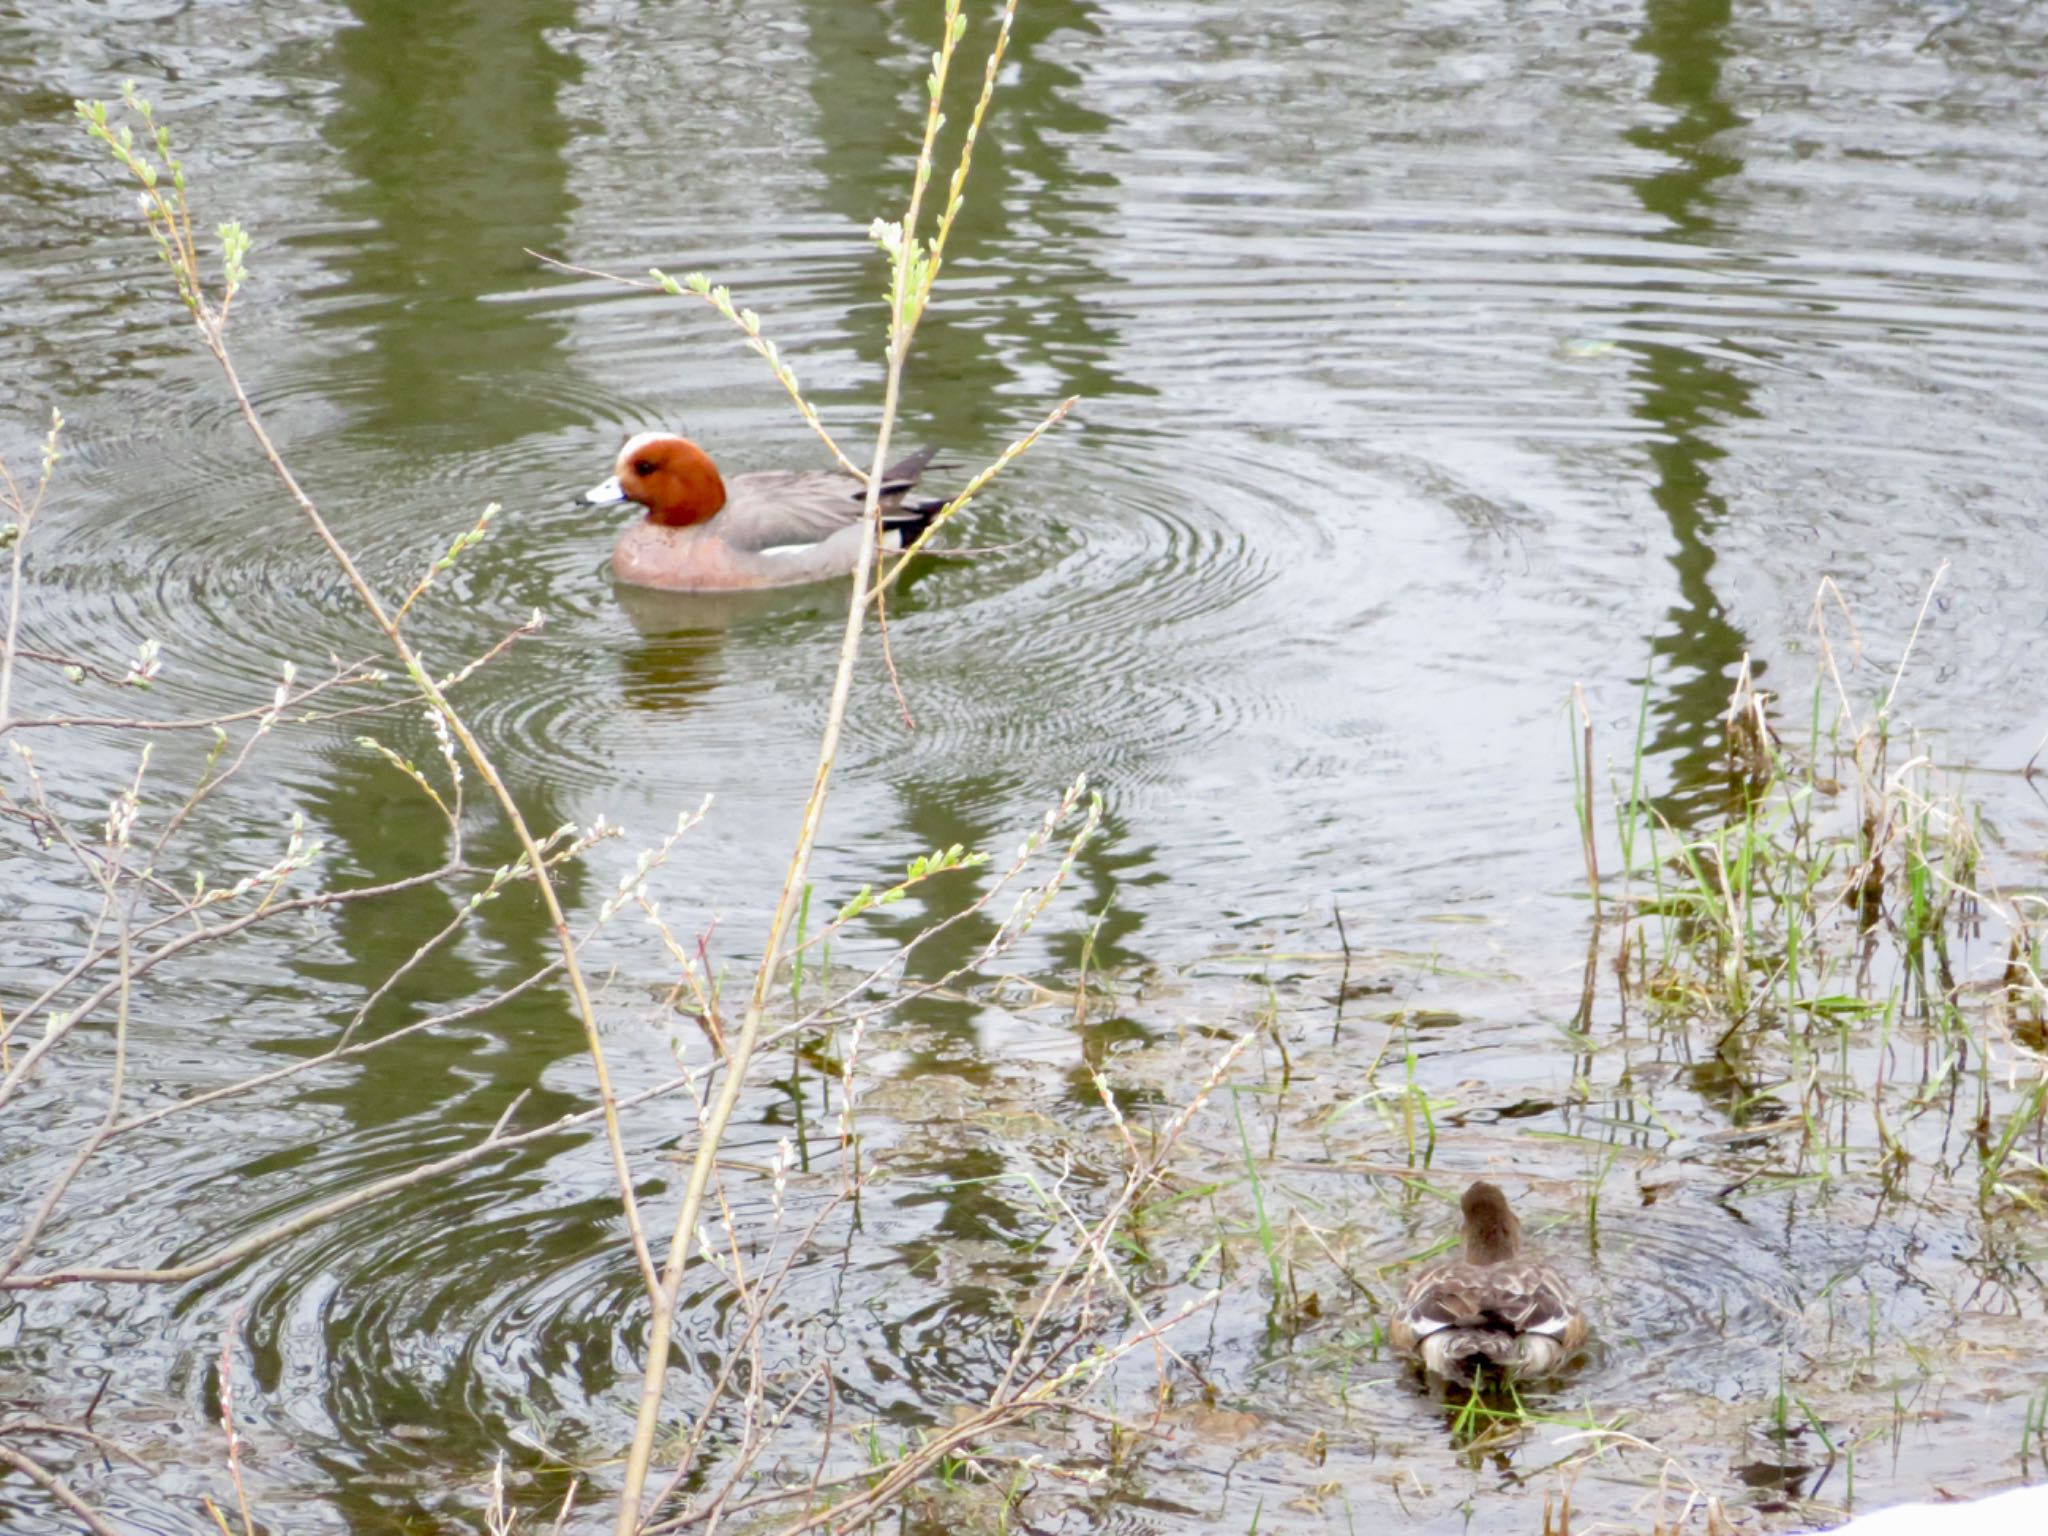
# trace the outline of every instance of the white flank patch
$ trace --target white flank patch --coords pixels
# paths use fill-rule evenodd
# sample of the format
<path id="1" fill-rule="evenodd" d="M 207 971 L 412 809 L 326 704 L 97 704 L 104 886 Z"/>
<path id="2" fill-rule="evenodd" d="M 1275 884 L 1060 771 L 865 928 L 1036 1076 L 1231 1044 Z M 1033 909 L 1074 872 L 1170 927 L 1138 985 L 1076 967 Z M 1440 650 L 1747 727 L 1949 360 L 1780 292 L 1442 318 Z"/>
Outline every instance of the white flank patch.
<path id="1" fill-rule="evenodd" d="M 814 543 L 767 546 L 756 553 L 766 557 L 778 557 L 804 553 L 820 547 Z M 902 548 L 904 543 L 899 529 L 885 529 L 881 547 L 893 550 Z"/>
<path id="2" fill-rule="evenodd" d="M 1436 1376 L 1452 1376 L 1451 1348 L 1455 1336 L 1447 1333 L 1432 1333 L 1423 1343 L 1423 1356 L 1426 1369 Z"/>

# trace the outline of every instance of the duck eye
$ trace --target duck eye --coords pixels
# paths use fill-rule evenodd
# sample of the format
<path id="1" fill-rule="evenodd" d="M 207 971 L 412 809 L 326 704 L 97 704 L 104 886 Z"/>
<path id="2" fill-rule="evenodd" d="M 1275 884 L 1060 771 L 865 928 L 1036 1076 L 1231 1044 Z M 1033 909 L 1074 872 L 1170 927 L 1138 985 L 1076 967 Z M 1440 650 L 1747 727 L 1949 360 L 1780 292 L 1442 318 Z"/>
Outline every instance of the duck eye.
<path id="1" fill-rule="evenodd" d="M 658 466 L 651 460 L 642 459 L 634 462 L 631 468 L 636 475 L 645 476 L 653 474 Z"/>

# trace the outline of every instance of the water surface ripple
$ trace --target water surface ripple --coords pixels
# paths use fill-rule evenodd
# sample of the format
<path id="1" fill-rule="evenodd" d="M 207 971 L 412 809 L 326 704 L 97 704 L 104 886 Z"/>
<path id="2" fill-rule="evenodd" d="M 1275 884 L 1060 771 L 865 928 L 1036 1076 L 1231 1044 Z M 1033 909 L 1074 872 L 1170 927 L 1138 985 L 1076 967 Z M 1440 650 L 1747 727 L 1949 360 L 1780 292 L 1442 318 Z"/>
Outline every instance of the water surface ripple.
<path id="1" fill-rule="evenodd" d="M 1645 698 L 1652 785 L 1680 818 L 1710 793 L 1728 680 L 1747 657 L 1769 684 L 1806 675 L 1815 583 L 1833 577 L 1865 623 L 1864 693 L 1887 683 L 1935 566 L 1951 562 L 1908 674 L 1910 714 L 1955 759 L 2015 768 L 2041 732 L 2048 406 L 2047 7 L 1686 0 L 1499 9 L 1473 0 L 1302 0 L 1286 7 L 1031 0 L 908 384 L 899 437 L 937 444 L 949 488 L 1070 393 L 1084 403 L 961 520 L 956 547 L 890 596 L 891 677 L 868 653 L 813 874 L 823 904 L 954 841 L 1004 854 L 1078 772 L 1108 797 L 1110 834 L 1075 869 L 1101 1008 L 940 995 L 869 1036 L 863 1149 L 889 1167 L 834 1253 L 794 1269 L 765 1346 L 778 1373 L 829 1351 L 841 1412 L 907 1435 L 990 1389 L 1049 1240 L 1028 1190 L 1078 1159 L 1077 1199 L 1116 1188 L 1116 1144 L 1089 1071 L 1103 1065 L 1147 1112 L 1201 1080 L 1188 1040 L 1246 1024 L 1280 992 L 1297 1068 L 1267 1145 L 1308 1209 L 1387 1292 L 1438 1214 L 1351 1178 L 1293 1173 L 1325 1152 L 1385 1164 L 1396 1134 L 1366 1112 L 1401 1069 L 1481 1113 L 1445 1125 L 1442 1169 L 1508 1161 L 1603 1322 L 1578 1394 L 1606 1417 L 1755 1406 L 1818 1335 L 1816 1296 L 1859 1263 L 1899 1276 L 1887 1318 L 1967 1290 L 1967 1269 L 1793 1187 L 1722 1200 L 1745 1169 L 1687 1164 L 1673 1192 L 1583 1219 L 1587 1150 L 1624 1137 L 1573 1118 L 1575 1082 L 1658 1115 L 1638 1189 L 1655 1190 L 1670 1146 L 1741 1119 L 1694 1075 L 1639 1076 L 1626 1020 L 1574 1015 L 1586 939 L 1564 703 L 1583 684 L 1603 759 L 1625 753 Z M 0 20 L 0 276 L 0 454 L 19 472 L 58 403 L 67 457 L 26 556 L 24 638 L 119 667 L 144 639 L 163 641 L 166 676 L 146 693 L 21 672 L 24 712 L 179 719 L 263 703 L 288 660 L 307 678 L 377 650 L 358 602 L 252 444 L 68 103 L 137 76 L 178 130 L 204 214 L 256 232 L 233 335 L 249 399 L 371 585 L 395 599 L 493 502 L 496 527 L 407 621 L 436 670 L 451 670 L 538 610 L 545 626 L 457 694 L 537 825 L 624 823 L 564 893 L 579 925 L 679 811 L 716 799 L 653 893 L 739 986 L 786 864 L 841 631 L 836 588 L 704 604 L 613 591 L 606 558 L 620 520 L 573 503 L 635 430 L 686 429 L 732 470 L 826 462 L 757 358 L 703 305 L 540 268 L 527 247 L 623 272 L 707 270 L 760 312 L 833 429 L 858 454 L 879 394 L 882 268 L 863 231 L 901 202 L 931 36 L 922 1 L 185 8 L 59 0 Z M 102 1358 L 124 1365 L 105 1415 L 176 1466 L 195 1461 L 162 1423 L 212 1425 L 221 1328 L 240 1317 L 261 1486 L 313 1530 L 468 1529 L 496 1454 L 556 1500 L 562 1463 L 608 1468 L 628 1430 L 644 1313 L 599 1142 L 580 1133 L 356 1211 L 199 1284 L 121 1305 L 82 1287 L 5 1316 L 0 1376 L 91 1399 Z M 509 1008 L 112 1147 L 81 1176 L 36 1260 L 154 1262 L 201 1250 L 487 1132 L 522 1090 L 533 1118 L 588 1106 L 590 1077 L 559 997 L 540 988 Z M 1528 1506 L 1453 1505 L 1441 1414 L 1370 1347 L 1374 1309 L 1325 1272 L 1326 1319 L 1293 1337 L 1274 1330 L 1236 1199 L 1243 1146 L 1231 1122 L 1187 1152 L 1220 1191 L 1140 1275 L 1159 1306 L 1193 1293 L 1213 1246 L 1234 1290 L 1193 1354 L 1219 1396 L 1147 1482 L 1091 1510 L 1098 1529 L 1326 1528 L 1301 1491 L 1334 1476 L 1371 1512 L 1430 1468 L 1414 1529 L 1527 1530 Z M 456 906 L 425 896 L 321 917 L 149 985 L 129 1045 L 140 1103 L 312 1054 Z M 331 879 L 398 879 L 448 851 L 447 827 L 355 734 L 433 756 L 413 710 L 279 732 L 159 871 L 177 889 L 263 867 L 301 813 Z M 630 1091 L 702 1044 L 662 999 L 674 965 L 658 933 L 625 922 L 598 956 L 607 1044 Z M 93 929 L 97 893 L 10 842 L 0 1000 L 12 1016 Z M 809 1212 L 835 1187 L 836 1081 L 805 1059 L 743 1105 L 732 1197 L 759 1223 L 776 1142 L 799 1120 L 819 1149 L 790 1196 Z M 530 909 L 493 904 L 370 1018 L 371 1034 L 511 984 L 548 957 Z M 10 1187 L 39 1190 L 97 1122 L 102 1102 L 46 1080 L 14 1107 Z M 97 727 L 37 735 L 38 763 L 85 826 L 136 770 L 133 737 Z M 670 1403 L 679 1417 L 709 1381 L 734 1316 L 708 1272 L 692 1271 Z M 673 1105 L 631 1124 L 656 1211 L 690 1117 Z M 1985 781 L 1986 824 L 2038 850 L 2045 818 L 2014 776 Z M 1020 973 L 1070 986 L 1078 925 L 1057 917 L 1013 959 Z M 198 1495 L 175 1479 L 122 1507 L 136 1529 L 186 1529 Z M 208 743 L 163 739 L 147 808 L 175 806 Z M 1930 1426 L 1925 1461 L 1865 1477 L 1932 1480 L 1975 1454 Z M 1341 983 L 1322 974 L 1337 906 L 1360 955 Z M 1219 953 L 1288 955 L 1274 993 Z M 877 926 L 905 937 L 939 908 L 913 899 Z M 984 926 L 936 945 L 932 971 L 988 937 Z M 88 1034 L 77 1070 L 105 1072 L 110 1043 Z M 1300 1449 L 1334 1423 L 1327 1471 Z"/>

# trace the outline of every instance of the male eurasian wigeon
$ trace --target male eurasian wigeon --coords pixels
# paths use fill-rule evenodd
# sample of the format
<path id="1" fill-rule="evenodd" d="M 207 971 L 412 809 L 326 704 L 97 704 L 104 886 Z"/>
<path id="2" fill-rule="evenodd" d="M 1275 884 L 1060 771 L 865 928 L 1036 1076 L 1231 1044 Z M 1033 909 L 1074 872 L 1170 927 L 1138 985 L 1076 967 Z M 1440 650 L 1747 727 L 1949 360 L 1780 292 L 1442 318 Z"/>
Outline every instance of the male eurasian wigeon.
<path id="1" fill-rule="evenodd" d="M 865 491 L 852 477 L 836 472 L 774 471 L 739 474 L 725 481 L 704 449 L 679 435 L 645 432 L 626 442 L 618 457 L 615 476 L 581 498 L 591 504 L 638 503 L 647 513 L 622 533 L 612 558 L 615 579 L 629 585 L 683 593 L 784 587 L 851 573 L 857 561 Z M 906 498 L 935 451 L 926 447 L 887 470 L 882 494 L 883 548 L 901 548 L 925 528 L 946 500 Z"/>
<path id="2" fill-rule="evenodd" d="M 1487 1365 L 1507 1377 L 1541 1377 L 1555 1372 L 1578 1348 L 1586 1334 L 1585 1318 L 1569 1289 L 1551 1265 L 1523 1252 L 1520 1226 L 1499 1187 L 1479 1181 L 1467 1188 L 1461 1203 L 1464 1220 L 1462 1257 L 1429 1268 L 1416 1277 L 1389 1326 L 1391 1341 L 1397 1353 L 1417 1359 L 1430 1374 L 1469 1384 Z"/>

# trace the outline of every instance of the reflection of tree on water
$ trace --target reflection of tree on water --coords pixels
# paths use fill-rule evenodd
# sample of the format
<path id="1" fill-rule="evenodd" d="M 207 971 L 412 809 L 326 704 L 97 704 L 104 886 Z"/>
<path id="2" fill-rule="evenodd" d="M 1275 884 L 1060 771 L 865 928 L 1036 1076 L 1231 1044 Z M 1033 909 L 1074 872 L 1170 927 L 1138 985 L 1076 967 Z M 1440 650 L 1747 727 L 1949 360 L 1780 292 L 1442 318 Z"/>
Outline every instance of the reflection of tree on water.
<path id="1" fill-rule="evenodd" d="M 921 322 L 908 374 L 907 430 L 971 458 L 1018 434 L 1062 396 L 1141 393 L 1109 361 L 1118 337 L 1096 298 L 1115 280 L 1085 256 L 1113 224 L 1114 180 L 1076 167 L 1076 150 L 1103 136 L 1111 121 L 1085 105 L 1088 81 L 1051 57 L 1053 40 L 1100 30 L 1088 0 L 1034 0 L 1020 9 L 935 303 Z M 817 117 L 815 139 L 827 200 L 855 229 L 901 210 L 925 117 L 924 62 L 937 41 L 938 7 L 911 0 L 888 4 L 809 0 L 806 9 Z M 921 1277 L 935 1276 L 937 1247 L 962 1239 L 1005 1239 L 1038 1219 L 1003 1179 L 1006 1158 L 975 1133 L 934 1136 L 920 1153 L 918 1203 L 941 1202 L 917 1236 L 899 1241 L 898 1251 Z M 1004 856 L 1022 827 L 975 808 L 1028 804 L 1031 787 L 1054 799 L 1062 785 L 1032 785 L 1027 764 L 1012 772 L 897 780 L 905 857 L 956 843 Z M 999 1080 L 1000 1043 L 980 1040 L 984 1011 L 971 1001 L 933 996 L 904 1008 L 912 1039 L 898 1045 L 903 1081 L 944 1074 L 985 1088 Z M 1070 960 L 1079 940 L 1049 939 L 1078 925 L 1081 906 L 1098 911 L 1125 862 L 1100 837 L 1083 853 L 1066 892 L 1024 950 Z M 966 1282 L 886 1325 L 905 1362 L 991 1315 L 985 1288 Z M 994 28 L 984 15 L 973 20 L 956 61 L 926 218 L 939 212 Z M 931 895 L 862 919 L 874 938 L 900 944 L 964 900 L 989 870 L 938 881 Z M 912 978 L 938 976 L 970 959 L 995 933 L 1010 901 L 999 902 L 933 939 L 912 961 Z M 879 371 L 885 333 L 878 258 L 852 268 L 844 297 L 855 344 Z M 1135 920 L 1116 914 L 1106 925 L 1097 965 L 1112 966 Z M 918 595 L 905 588 L 902 608 L 915 608 Z M 978 515 L 1000 515 L 998 495 Z"/>
<path id="2" fill-rule="evenodd" d="M 1638 415 L 1656 429 L 1648 451 L 1657 476 L 1651 495 L 1666 517 L 1677 547 L 1671 558 L 1677 579 L 1677 599 L 1652 647 L 1661 677 L 1651 705 L 1656 721 L 1649 749 L 1670 760 L 1674 787 L 1667 810 L 1680 817 L 1710 794 L 1719 777 L 1720 719 L 1748 640 L 1727 618 L 1710 580 L 1717 560 L 1711 537 L 1728 512 L 1725 499 L 1713 488 L 1711 466 L 1726 454 L 1708 435 L 1716 423 L 1754 414 L 1749 383 L 1712 355 L 1686 345 L 1635 340 L 1626 344 L 1637 357 Z M 1732 0 L 1650 0 L 1637 48 L 1658 60 L 1648 99 L 1674 116 L 1630 131 L 1630 142 L 1669 158 L 1667 167 L 1632 182 L 1643 207 L 1667 223 L 1662 238 L 1693 244 L 1713 237 L 1717 182 L 1741 171 L 1743 162 L 1713 146 L 1718 136 L 1742 120 L 1719 96 Z M 1657 291 L 1682 292 L 1683 279 L 1639 285 L 1653 296 L 1630 307 L 1637 315 L 1658 316 L 1666 303 Z"/>
<path id="3" fill-rule="evenodd" d="M 479 6 L 397 0 L 351 0 L 355 20 L 327 45 L 339 90 L 321 128 L 349 172 L 327 196 L 340 231 L 304 237 L 336 277 L 308 312 L 314 323 L 367 343 L 322 355 L 323 391 L 352 410 L 347 427 L 385 455 L 428 434 L 453 433 L 466 445 L 507 443 L 563 424 L 556 406 L 505 383 L 550 368 L 563 331 L 527 310 L 478 300 L 533 280 L 523 248 L 559 237 L 573 207 L 557 93 L 579 67 L 544 40 L 577 20 L 574 7 L 557 0 Z M 487 1165 L 488 1199 L 474 1177 L 432 1182 L 349 1220 L 305 1263 L 286 1267 L 251 1299 L 248 1339 L 268 1391 L 319 1353 L 316 1392 L 335 1436 L 305 1450 L 334 1477 L 333 1506 L 362 1531 L 432 1521 L 428 1502 L 401 1490 L 422 1459 L 389 1432 L 393 1424 L 433 1424 L 445 1457 L 467 1431 L 478 1461 L 516 1436 L 470 1358 L 478 1330 L 504 1311 L 515 1251 L 521 1275 L 544 1274 L 612 1244 L 617 1201 L 545 1200 L 551 1160 L 590 1134 L 527 1146 Z M 582 1056 L 583 1041 L 558 987 L 541 986 L 472 1022 L 423 1032 L 327 1072 L 297 1102 L 345 1125 L 333 1141 L 293 1151 L 285 1161 L 319 1160 L 327 1185 L 371 1179 L 479 1139 L 524 1091 L 519 1124 L 585 1107 L 542 1081 L 552 1063 Z M 442 814 L 380 758 L 350 745 L 331 762 L 307 809 L 361 883 L 384 883 L 432 868 L 451 848 Z M 323 1050 L 352 1011 L 454 917 L 473 880 L 454 888 L 428 887 L 338 909 L 331 943 L 295 962 L 305 993 L 322 1008 L 299 1051 Z M 416 964 L 365 1019 L 368 1037 L 503 989 L 556 958 L 530 886 L 518 884 L 478 910 L 462 934 Z M 439 756 L 410 717 L 370 727 L 438 779 Z M 535 1384 L 535 1392 L 609 1389 L 609 1351 L 589 1350 L 590 1373 Z M 474 831 L 465 857 L 488 868 L 519 857 L 508 833 Z M 545 788 L 520 797 L 537 830 L 566 821 Z M 579 909 L 583 873 L 573 864 L 557 875 L 565 908 Z M 313 1313 L 321 1333 L 296 1336 Z"/>
<path id="4" fill-rule="evenodd" d="M 573 207 L 565 152 L 570 134 L 556 97 L 581 66 L 546 42 L 549 33 L 577 25 L 577 8 L 563 0 L 477 5 L 395 0 L 351 0 L 358 25 L 339 30 L 330 47 L 341 88 L 321 128 L 351 173 L 328 196 L 345 229 L 308 240 L 332 249 L 339 280 L 310 311 L 316 320 L 366 334 L 370 345 L 332 358 L 340 395 L 366 410 L 359 427 L 382 442 L 450 424 L 466 443 L 505 443 L 566 424 L 559 409 L 530 390 L 508 389 L 505 381 L 539 375 L 553 366 L 563 329 L 525 307 L 480 303 L 489 293 L 531 286 L 534 268 L 523 249 L 559 243 Z"/>
<path id="5" fill-rule="evenodd" d="M 814 643 L 821 623 L 843 622 L 850 584 L 839 580 L 755 592 L 679 593 L 626 586 L 615 586 L 614 599 L 637 633 L 635 641 L 617 652 L 621 702 L 626 708 L 655 712 L 685 708 L 717 688 L 725 676 L 720 660 L 729 636 L 741 636 L 738 643 L 770 649 L 792 643 Z"/>
<path id="6" fill-rule="evenodd" d="M 1103 135 L 1110 120 L 1081 104 L 1088 82 L 1038 50 L 1063 33 L 1093 36 L 1100 30 L 1087 0 L 1034 0 L 1019 10 L 988 126 L 977 143 L 966 201 L 949 245 L 948 265 L 937 300 L 919 325 L 907 396 L 921 436 L 973 452 L 1008 439 L 1058 399 L 1076 392 L 1092 398 L 1143 391 L 1110 364 L 1118 334 L 1093 297 L 1114 280 L 1083 253 L 1102 240 L 1113 213 L 1114 178 L 1075 167 L 1075 148 Z M 812 0 L 806 7 L 817 115 L 816 152 L 830 204 L 861 230 L 877 215 L 899 213 L 908 190 L 909 168 L 924 126 L 926 58 L 937 41 L 938 6 Z M 994 27 L 984 18 L 970 24 L 954 69 L 927 216 L 942 210 L 947 171 L 957 154 Z M 856 346 L 879 367 L 884 336 L 878 257 L 853 269 L 846 299 Z"/>
<path id="7" fill-rule="evenodd" d="M 568 135 L 555 95 L 578 67 L 543 41 L 549 30 L 574 23 L 574 7 L 552 0 L 509 6 L 417 4 L 407 0 L 352 0 L 357 24 L 335 34 L 340 106 L 322 125 L 359 179 L 332 194 L 337 210 L 369 225 L 337 259 L 368 303 L 327 312 L 340 323 L 369 326 L 376 345 L 335 363 L 338 369 L 372 368 L 376 416 L 364 429 L 401 436 L 441 422 L 459 423 L 466 436 L 503 441 L 540 429 L 531 406 L 508 405 L 502 380 L 532 371 L 534 351 L 551 352 L 558 332 L 529 315 L 476 302 L 493 282 L 530 282 L 532 265 L 520 248 L 562 228 L 572 205 L 563 153 Z M 379 881 L 417 872 L 446 853 L 447 830 L 438 813 L 378 760 L 349 749 L 314 804 L 351 862 Z M 445 1006 L 539 968 L 554 956 L 531 919 L 530 894 L 515 891 L 481 909 L 471 931 L 489 934 L 498 960 L 488 977 L 451 947 L 421 965 L 385 1004 L 381 1019 L 402 1023 L 414 998 Z M 320 973 L 367 991 L 455 912 L 446 893 L 423 890 L 387 903 L 348 907 L 337 923 L 340 947 Z M 407 1113 L 446 1114 L 452 1085 L 438 1073 L 421 1071 L 421 1052 L 467 1048 L 409 1040 L 391 1059 L 373 1054 L 343 1094 L 358 1125 L 385 1124 Z M 487 1126 L 513 1092 L 534 1083 L 543 1065 L 582 1049 L 573 1029 L 559 1032 L 561 1000 L 543 991 L 519 1000 L 513 1011 L 535 1024 L 539 1054 L 495 1053 L 487 1071 L 497 1088 L 475 1111 Z M 564 904 L 574 910 L 581 875 L 573 864 L 560 874 Z M 553 828 L 566 819 L 550 806 L 526 805 L 537 829 Z M 468 850 L 471 862 L 500 863 L 512 854 L 496 846 Z M 397 741 L 423 763 L 439 766 L 430 744 Z"/>
<path id="8" fill-rule="evenodd" d="M 502 1443 L 516 1424 L 492 1421 L 478 1406 L 492 1400 L 463 1362 L 476 1342 L 470 1332 L 501 1312 L 511 1271 L 487 1255 L 519 1251 L 523 1274 L 543 1273 L 609 1247 L 617 1203 L 548 1198 L 550 1160 L 591 1133 L 579 1132 L 512 1151 L 471 1173 L 429 1183 L 349 1217 L 252 1295 L 247 1335 L 261 1386 L 279 1392 L 298 1351 L 315 1347 L 297 1328 L 310 1309 L 321 1317 L 320 1394 L 335 1440 L 303 1446 L 334 1477 L 334 1503 L 358 1529 L 388 1530 L 397 1504 L 424 1515 L 411 1493 L 392 1493 L 415 1461 L 388 1432 L 391 1423 L 474 1424 L 477 1456 Z M 238 1166 L 244 1178 L 318 1161 L 318 1188 L 333 1189 L 398 1172 L 477 1141 L 523 1092 L 519 1124 L 543 1121 L 585 1106 L 542 1081 L 551 1063 L 582 1055 L 582 1038 L 559 986 L 540 986 L 469 1023 L 429 1029 L 320 1074 L 293 1103 L 331 1129 L 337 1110 L 347 1129 Z M 351 1013 L 455 917 L 473 877 L 455 887 L 428 885 L 336 909 L 331 942 L 297 958 L 310 1027 L 291 1055 L 325 1050 Z M 352 750 L 333 759 L 306 806 L 360 886 L 390 883 L 435 867 L 452 852 L 447 820 L 408 780 L 368 750 Z M 556 958 L 530 886 L 516 885 L 478 911 L 463 933 L 414 964 L 367 1015 L 359 1038 L 370 1038 L 506 988 Z M 467 861 L 490 868 L 519 858 L 510 835 L 496 829 L 465 847 Z M 407 739 L 409 728 L 385 724 L 378 733 L 432 773 L 440 764 L 430 742 Z M 556 875 L 565 908 L 580 907 L 584 872 L 572 863 Z M 443 1372 L 421 1374 L 402 1357 L 417 1345 L 451 1362 Z M 562 812 L 544 801 L 523 806 L 538 828 L 562 824 Z M 577 1384 L 593 1394 L 610 1384 L 592 1377 Z"/>

